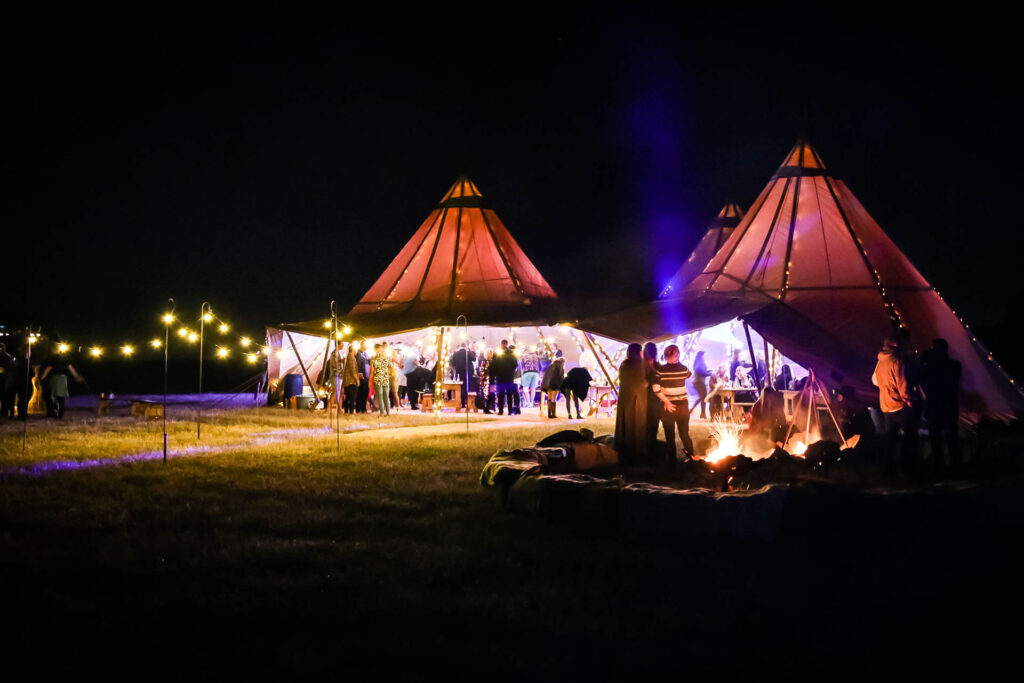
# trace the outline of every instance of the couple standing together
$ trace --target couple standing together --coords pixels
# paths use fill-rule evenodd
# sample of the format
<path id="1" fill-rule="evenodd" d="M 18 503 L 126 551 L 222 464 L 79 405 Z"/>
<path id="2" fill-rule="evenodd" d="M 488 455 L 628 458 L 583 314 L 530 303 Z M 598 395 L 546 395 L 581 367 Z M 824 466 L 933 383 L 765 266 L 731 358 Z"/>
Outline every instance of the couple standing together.
<path id="1" fill-rule="evenodd" d="M 684 461 L 693 457 L 694 449 L 689 434 L 689 419 L 690 413 L 685 383 L 692 373 L 680 360 L 679 348 L 675 344 L 665 347 L 665 363 L 657 363 L 657 347 L 649 341 L 643 348 L 637 343 L 628 345 L 626 359 L 619 367 L 619 392 L 616 417 L 615 446 L 627 462 L 658 461 L 657 434 L 659 424 L 663 426 L 666 438 L 668 466 L 674 468 L 677 458 L 675 434 L 677 429 L 684 448 Z"/>

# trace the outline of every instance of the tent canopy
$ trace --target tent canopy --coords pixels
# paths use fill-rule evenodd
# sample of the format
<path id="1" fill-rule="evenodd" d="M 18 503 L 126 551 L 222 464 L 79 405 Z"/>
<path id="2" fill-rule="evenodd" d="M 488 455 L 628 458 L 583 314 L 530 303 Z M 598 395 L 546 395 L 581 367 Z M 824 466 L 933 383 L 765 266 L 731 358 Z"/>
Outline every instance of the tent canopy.
<path id="1" fill-rule="evenodd" d="M 688 258 L 669 282 L 661 293 L 661 298 L 669 298 L 680 295 L 688 283 L 703 271 L 739 223 L 743 216 L 743 210 L 735 203 L 729 203 L 724 206 L 711 224 Z"/>
<path id="2" fill-rule="evenodd" d="M 936 337 L 947 340 L 952 358 L 963 363 L 963 413 L 969 420 L 990 416 L 1009 420 L 1024 409 L 1024 396 L 976 339 L 840 180 L 833 178 L 813 146 L 798 141 L 729 238 L 700 274 L 687 284 L 682 295 L 627 309 L 619 314 L 580 320 L 580 325 L 618 339 L 665 338 L 740 316 L 786 355 L 806 367 L 816 368 L 819 375 L 871 392 L 870 378 L 883 337 L 901 337 L 906 348 L 925 350 Z"/>
<path id="3" fill-rule="evenodd" d="M 368 328 L 415 329 L 435 324 L 453 324 L 460 314 L 473 317 L 477 323 L 530 323 L 545 320 L 544 305 L 557 300 L 557 295 L 526 255 L 493 210 L 488 208 L 478 188 L 467 177 L 459 177 L 388 267 L 354 307 L 348 318 L 353 324 Z"/>

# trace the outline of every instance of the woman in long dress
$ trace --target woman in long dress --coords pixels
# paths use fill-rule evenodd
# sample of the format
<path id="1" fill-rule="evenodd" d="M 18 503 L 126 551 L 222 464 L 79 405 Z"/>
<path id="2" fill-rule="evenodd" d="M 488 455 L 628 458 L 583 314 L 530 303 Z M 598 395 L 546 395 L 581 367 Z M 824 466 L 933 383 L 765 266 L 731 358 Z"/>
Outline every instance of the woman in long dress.
<path id="1" fill-rule="evenodd" d="M 626 462 L 636 462 L 643 459 L 647 453 L 646 420 L 647 398 L 646 366 L 641 355 L 642 347 L 636 343 L 628 345 L 626 358 L 619 368 L 619 386 L 616 410 L 615 448 Z"/>

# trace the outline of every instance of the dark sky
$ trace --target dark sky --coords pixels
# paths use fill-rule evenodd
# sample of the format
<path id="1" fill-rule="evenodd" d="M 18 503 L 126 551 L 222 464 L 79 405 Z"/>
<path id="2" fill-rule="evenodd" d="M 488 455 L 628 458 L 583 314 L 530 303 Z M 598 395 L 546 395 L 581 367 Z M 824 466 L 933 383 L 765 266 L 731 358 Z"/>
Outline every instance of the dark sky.
<path id="1" fill-rule="evenodd" d="M 195 310 L 205 297 L 221 315 L 255 332 L 268 323 L 326 316 L 332 297 L 346 311 L 373 282 L 461 172 L 472 178 L 552 286 L 563 296 L 612 295 L 653 297 L 687 254 L 719 207 L 732 199 L 747 208 L 797 138 L 805 135 L 919 269 L 970 322 L 996 330 L 1021 301 L 1019 192 L 1022 115 L 1013 22 L 996 17 L 900 18 L 866 9 L 666 14 L 632 9 L 595 10 L 584 5 L 512 9 L 503 15 L 449 5 L 411 17 L 392 8 L 379 16 L 250 9 L 243 14 L 12 16 L 5 33 L 3 287 L 0 324 L 40 323 L 66 337 L 147 335 L 161 328 L 155 317 L 168 296 Z"/>

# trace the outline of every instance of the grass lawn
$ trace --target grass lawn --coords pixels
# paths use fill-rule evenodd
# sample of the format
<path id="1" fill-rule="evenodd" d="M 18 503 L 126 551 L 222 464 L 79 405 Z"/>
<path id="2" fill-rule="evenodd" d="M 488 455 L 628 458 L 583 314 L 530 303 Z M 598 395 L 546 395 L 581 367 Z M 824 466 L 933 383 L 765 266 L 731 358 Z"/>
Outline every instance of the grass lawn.
<path id="1" fill-rule="evenodd" d="M 894 658 L 920 671 L 987 647 L 974 663 L 989 666 L 1014 653 L 1007 645 L 1017 633 L 1000 619 L 1021 607 L 1019 539 L 957 538 L 942 544 L 910 538 L 852 547 L 835 537 L 769 544 L 712 541 L 663 543 L 626 538 L 601 527 L 581 528 L 502 511 L 493 496 L 479 486 L 480 469 L 495 449 L 532 443 L 567 423 L 497 429 L 471 425 L 470 434 L 425 434 L 415 429 L 355 429 L 344 435 L 339 453 L 333 435 L 314 430 L 325 425 L 323 418 L 263 409 L 211 415 L 202 440 L 226 448 L 198 457 L 90 468 L 38 476 L 9 475 L 0 480 L 0 580 L 5 589 L 0 613 L 5 651 L 43 669 L 99 667 L 108 674 L 229 676 L 298 674 L 394 678 L 401 673 L 437 671 L 461 678 L 539 678 L 648 674 L 668 670 L 680 676 L 788 669 L 848 672 L 890 666 Z M 50 458 L 95 458 L 159 447 L 160 424 L 100 419 L 59 425 L 32 423 L 30 450 L 21 458 L 19 432 L 4 426 L 0 468 Z M 174 448 L 194 445 L 194 426 L 185 415 L 171 421 Z M 286 431 L 284 440 L 260 440 L 251 434 Z M 611 421 L 586 421 L 598 433 L 610 431 Z"/>

